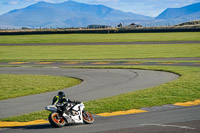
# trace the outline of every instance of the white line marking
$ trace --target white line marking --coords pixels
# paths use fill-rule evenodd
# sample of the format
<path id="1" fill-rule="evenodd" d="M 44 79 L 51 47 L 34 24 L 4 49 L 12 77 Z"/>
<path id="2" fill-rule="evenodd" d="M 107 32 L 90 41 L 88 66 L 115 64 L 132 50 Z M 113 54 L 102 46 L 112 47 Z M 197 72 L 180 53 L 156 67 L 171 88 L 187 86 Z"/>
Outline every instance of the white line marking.
<path id="1" fill-rule="evenodd" d="M 140 124 L 143 126 L 155 126 L 168 127 L 174 127 L 178 128 L 185 129 L 195 130 L 196 129 L 191 127 L 185 126 L 173 125 L 169 125 L 155 124 Z"/>

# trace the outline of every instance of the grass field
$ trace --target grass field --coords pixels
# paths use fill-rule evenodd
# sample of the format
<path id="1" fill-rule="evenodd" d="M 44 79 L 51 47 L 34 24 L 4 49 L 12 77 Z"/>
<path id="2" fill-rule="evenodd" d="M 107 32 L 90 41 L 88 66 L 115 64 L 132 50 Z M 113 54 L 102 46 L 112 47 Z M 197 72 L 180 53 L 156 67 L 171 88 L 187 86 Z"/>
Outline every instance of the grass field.
<path id="1" fill-rule="evenodd" d="M 82 42 L 126 42 L 155 41 L 195 41 L 200 40 L 200 32 L 179 32 L 177 33 L 141 33 L 113 34 L 60 34 L 40 35 L 16 35 L 4 36 L 0 36 L 0 43 L 47 43 L 63 43 Z"/>
<path id="2" fill-rule="evenodd" d="M 128 68 L 149 69 L 153 70 L 170 71 L 182 75 L 180 78 L 174 81 L 158 86 L 151 88 L 146 89 L 111 97 L 93 101 L 87 102 L 85 104 L 87 110 L 94 114 L 99 113 L 105 112 L 109 112 L 133 109 L 138 109 L 144 107 L 148 107 L 168 104 L 172 104 L 178 102 L 182 102 L 199 99 L 200 97 L 200 69 L 197 67 L 185 67 L 153 66 L 121 66 L 117 67 L 106 67 L 109 68 L 124 68 L 122 69 Z M 30 121 L 40 119 L 47 119 L 50 112 L 46 111 L 38 111 L 40 112 L 36 112 L 19 116 L 15 116 L 10 118 L 2 119 L 0 120 L 7 121 Z"/>
<path id="3" fill-rule="evenodd" d="M 67 46 L 0 46 L 0 62 L 19 61 L 62 61 L 71 60 L 96 59 L 114 59 L 137 58 L 156 58 L 179 57 L 200 57 L 200 44 L 163 44 L 161 45 L 95 45 Z"/>
<path id="4" fill-rule="evenodd" d="M 82 82 L 78 79 L 63 77 L 52 76 L 40 75 L 10 75 L 0 74 L 0 100 L 17 97 L 35 94 L 62 89 L 70 87 L 78 84 Z"/>
<path id="5" fill-rule="evenodd" d="M 110 45 L 92 46 L 88 45 L 82 46 L 0 46 L 0 62 L 19 61 L 63 61 L 67 60 L 102 59 L 113 59 L 136 58 L 154 58 L 177 57 L 200 57 L 200 44 L 174 44 L 166 45 Z M 148 107 L 167 104 L 172 104 L 176 102 L 182 102 L 200 99 L 200 71 L 199 67 L 152 66 L 115 66 L 106 68 L 117 68 L 130 69 L 134 68 L 167 71 L 173 72 L 182 75 L 179 79 L 159 86 L 125 94 L 108 98 L 91 101 L 85 103 L 87 110 L 94 114 L 99 113 L 133 109 L 133 108 L 138 109 L 144 107 Z M 146 41 L 194 41 L 200 40 L 200 32 L 194 32 L 186 33 L 156 33 L 110 34 L 80 34 L 46 35 L 5 36 L 0 36 L 0 43 L 59 43 L 82 42 L 123 42 Z M 47 119 L 49 114 L 47 111 L 40 111 L 29 114 L 3 119 L 5 121 L 28 121 L 40 119 Z M 15 77 L 15 75 L 0 75 L 2 84 L 9 82 L 12 84 L 16 84 L 16 79 L 33 81 L 34 77 Z M 43 82 L 43 88 L 50 86 L 46 82 L 51 83 L 52 79 Z M 16 88 L 11 85 L 7 88 Z M 6 79 L 3 83 L 1 79 Z M 28 82 L 27 86 L 31 86 Z M 5 89 L 5 84 L 2 88 Z M 13 78 L 14 81 L 9 80 Z M 37 84 L 37 82 L 33 84 Z"/>

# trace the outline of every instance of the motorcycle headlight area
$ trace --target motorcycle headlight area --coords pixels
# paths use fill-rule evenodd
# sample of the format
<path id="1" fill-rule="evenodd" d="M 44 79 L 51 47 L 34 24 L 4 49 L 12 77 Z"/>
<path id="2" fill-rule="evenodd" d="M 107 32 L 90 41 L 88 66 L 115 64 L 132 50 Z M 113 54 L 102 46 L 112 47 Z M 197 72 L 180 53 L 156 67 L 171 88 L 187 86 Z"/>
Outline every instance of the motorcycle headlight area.
<path id="1" fill-rule="evenodd" d="M 49 111 L 56 112 L 57 111 L 57 107 L 53 105 L 51 105 L 44 108 Z"/>

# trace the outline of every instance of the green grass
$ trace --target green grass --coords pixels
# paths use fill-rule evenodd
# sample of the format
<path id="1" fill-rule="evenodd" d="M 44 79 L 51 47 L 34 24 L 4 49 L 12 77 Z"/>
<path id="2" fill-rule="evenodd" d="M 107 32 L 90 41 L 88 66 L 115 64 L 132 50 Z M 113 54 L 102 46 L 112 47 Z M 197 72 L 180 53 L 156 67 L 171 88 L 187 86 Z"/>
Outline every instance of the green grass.
<path id="1" fill-rule="evenodd" d="M 38 75 L 10 75 L 0 74 L 0 100 L 17 97 L 35 94 L 47 92 L 66 88 L 79 84 L 81 81 L 78 79 L 63 77 L 54 76 Z"/>
<path id="2" fill-rule="evenodd" d="M 200 37 L 200 32 L 180 32 L 176 33 L 136 33 L 116 34 L 61 34 L 37 35 L 16 35 L 4 36 L 0 36 L 0 43 L 64 43 L 83 42 L 128 42 L 147 41 L 191 41 L 200 40 L 199 35 Z"/>
<path id="3" fill-rule="evenodd" d="M 44 119 L 44 120 L 48 119 L 48 117 L 50 113 L 51 112 L 44 110 L 46 111 L 39 111 L 27 114 L 16 116 L 11 117 L 7 118 L 0 119 L 0 121 L 17 122 L 27 122 L 37 120 Z"/>
<path id="4" fill-rule="evenodd" d="M 106 67 L 109 68 L 126 68 L 131 69 L 129 68 L 147 69 L 164 71 L 168 71 L 182 75 L 179 79 L 158 86 L 146 89 L 111 97 L 87 102 L 85 104 L 87 110 L 94 114 L 106 112 L 110 112 L 122 110 L 137 109 L 144 107 L 149 107 L 168 104 L 172 104 L 178 102 L 183 102 L 193 100 L 200 99 L 200 71 L 199 67 L 185 67 L 165 66 L 120 66 L 116 67 Z M 5 121 L 30 121 L 40 119 L 47 119 L 50 112 L 44 111 L 39 111 L 41 112 L 36 112 L 19 116 L 15 116 L 10 118 L 2 119 L 0 120 Z M 86 67 L 89 68 L 95 68 L 93 67 Z M 99 67 L 97 68 L 101 68 L 103 67 Z"/>
<path id="5" fill-rule="evenodd" d="M 182 75 L 180 78 L 174 81 L 158 86 L 155 87 L 128 93 L 117 96 L 115 96 L 108 98 L 92 101 L 85 103 L 85 105 L 90 112 L 95 113 L 110 112 L 122 110 L 137 109 L 139 109 L 143 107 L 149 107 L 162 105 L 169 104 L 173 104 L 177 102 L 184 102 L 192 100 L 200 99 L 200 81 L 197 79 L 200 79 L 200 71 L 199 67 L 179 67 L 159 66 L 138 66 L 134 67 L 122 67 L 125 68 L 137 68 L 148 69 L 157 70 L 168 71 L 176 73 Z"/>
<path id="6" fill-rule="evenodd" d="M 200 57 L 200 44 L 174 44 L 170 45 L 110 45 L 92 46 L 88 45 L 82 46 L 0 46 L 0 62 L 6 61 L 56 61 L 98 59 L 112 59 L 135 58 L 150 58 L 185 57 Z M 134 68 L 170 71 L 182 75 L 182 77 L 174 81 L 155 87 L 116 96 L 108 98 L 92 101 L 85 103 L 87 110 L 94 114 L 98 113 L 132 109 L 136 108 L 148 107 L 167 104 L 172 104 L 176 102 L 181 102 L 193 100 L 200 98 L 200 69 L 196 67 L 151 66 L 123 66 L 119 67 L 107 67 L 110 68 Z M 188 33 L 184 32 L 182 33 L 143 33 L 121 34 L 70 34 L 48 35 L 29 35 L 19 36 L 21 35 L 13 36 L 0 36 L 0 43 L 59 43 L 82 42 L 126 42 L 149 41 L 199 41 L 200 32 L 190 32 Z M 41 111 L 19 116 L 15 116 L 10 118 L 1 119 L 1 121 L 30 121 L 40 119 L 47 119 L 49 112 L 47 111 Z M 52 78 L 48 81 L 45 81 L 43 89 L 52 82 Z M 23 78 L 24 76 L 16 78 L 17 79 L 27 80 L 30 78 Z M 40 78 L 39 82 L 43 82 L 44 78 Z M 13 81 L 15 85 L 19 81 Z M 0 85 L 3 84 L 0 79 Z M 21 76 L 19 75 L 11 75 L 14 76 Z M 28 82 L 28 87 L 31 86 Z M 4 82 L 11 82 L 9 80 Z M 22 91 L 23 94 L 26 91 Z"/>
<path id="7" fill-rule="evenodd" d="M 164 44 L 162 45 L 95 45 L 73 46 L 0 46 L 0 62 L 17 61 L 60 61 L 73 60 L 96 59 L 109 59 L 142 58 L 158 58 L 181 57 L 200 57 L 200 44 L 172 44 L 170 45 Z"/>

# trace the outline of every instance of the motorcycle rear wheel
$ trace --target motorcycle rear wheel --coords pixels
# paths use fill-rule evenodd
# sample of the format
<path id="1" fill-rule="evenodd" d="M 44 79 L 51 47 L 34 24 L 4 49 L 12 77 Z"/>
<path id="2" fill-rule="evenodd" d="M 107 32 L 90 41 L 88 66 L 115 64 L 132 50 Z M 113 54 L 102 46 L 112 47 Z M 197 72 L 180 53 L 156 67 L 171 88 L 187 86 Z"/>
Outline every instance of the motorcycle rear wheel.
<path id="1" fill-rule="evenodd" d="M 66 123 L 63 117 L 60 117 L 58 113 L 54 112 L 50 114 L 48 120 L 49 118 L 49 121 L 52 126 L 57 128 L 65 126 Z"/>
<path id="2" fill-rule="evenodd" d="M 89 112 L 83 111 L 82 115 L 83 117 L 83 122 L 87 124 L 92 124 L 94 122 L 94 118 L 93 117 Z"/>

